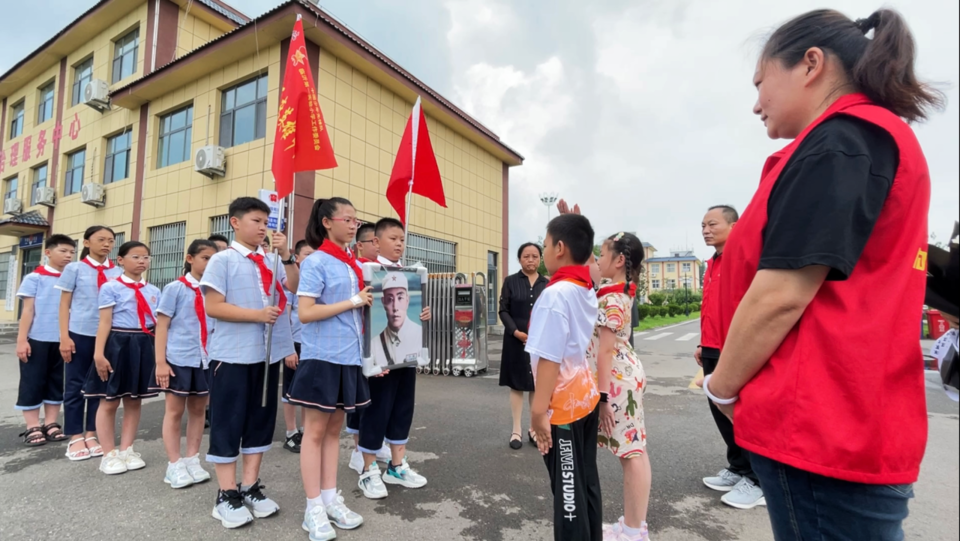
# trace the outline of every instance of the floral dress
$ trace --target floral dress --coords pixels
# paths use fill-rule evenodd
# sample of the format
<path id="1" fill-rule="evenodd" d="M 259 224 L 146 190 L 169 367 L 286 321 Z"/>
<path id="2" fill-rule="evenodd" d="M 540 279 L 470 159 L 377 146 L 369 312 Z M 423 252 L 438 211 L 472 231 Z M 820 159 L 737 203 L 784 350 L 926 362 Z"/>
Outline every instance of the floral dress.
<path id="1" fill-rule="evenodd" d="M 608 400 L 614 411 L 615 429 L 609 436 L 601 430 L 597 440 L 600 448 L 608 448 L 617 458 L 629 458 L 641 455 L 646 451 L 646 436 L 643 403 L 643 396 L 646 386 L 646 377 L 643 367 L 629 342 L 631 331 L 630 324 L 631 298 L 622 291 L 604 294 L 598 300 L 599 308 L 598 321 L 587 353 L 587 357 L 595 378 L 597 378 L 597 364 L 600 340 L 600 327 L 607 327 L 616 334 L 616 352 L 613 359 L 610 384 L 610 388 L 605 390 L 608 394 Z"/>

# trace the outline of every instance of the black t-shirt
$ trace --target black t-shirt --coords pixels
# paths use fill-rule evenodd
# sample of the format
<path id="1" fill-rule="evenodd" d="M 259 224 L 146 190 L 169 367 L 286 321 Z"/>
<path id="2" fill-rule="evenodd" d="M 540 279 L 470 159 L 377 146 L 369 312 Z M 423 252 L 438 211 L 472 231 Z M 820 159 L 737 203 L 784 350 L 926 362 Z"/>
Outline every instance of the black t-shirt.
<path id="1" fill-rule="evenodd" d="M 758 269 L 799 269 L 813 264 L 831 267 L 827 280 L 845 280 L 850 276 L 867 243 L 891 189 L 898 166 L 899 153 L 893 137 L 880 127 L 855 117 L 841 115 L 825 121 L 808 135 L 793 154 L 773 189 L 768 201 L 768 222 L 764 230 L 762 253 Z"/>

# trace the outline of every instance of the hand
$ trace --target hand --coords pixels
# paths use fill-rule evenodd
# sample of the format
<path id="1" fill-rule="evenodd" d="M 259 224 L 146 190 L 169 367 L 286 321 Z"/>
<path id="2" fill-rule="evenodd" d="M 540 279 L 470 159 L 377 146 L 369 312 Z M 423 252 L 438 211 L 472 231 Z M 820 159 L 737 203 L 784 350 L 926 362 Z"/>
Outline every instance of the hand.
<path id="1" fill-rule="evenodd" d="M 702 347 L 697 347 L 697 348 L 694 354 L 694 357 L 697 363 L 700 367 L 703 367 L 702 356 Z"/>
<path id="2" fill-rule="evenodd" d="M 169 388 L 170 378 L 176 376 L 168 363 L 164 361 L 161 361 L 156 363 L 156 381 L 160 388 L 165 389 Z"/>
<path id="3" fill-rule="evenodd" d="M 299 360 L 298 354 L 294 353 L 294 354 L 287 356 L 284 360 L 285 365 L 292 370 L 296 370 L 298 366 Z"/>
<path id="4" fill-rule="evenodd" d="M 288 245 L 286 236 L 278 231 L 272 233 L 272 247 L 277 250 L 282 259 L 288 260 L 290 256 L 290 251 Z"/>
<path id="5" fill-rule="evenodd" d="M 23 341 L 18 340 L 17 342 L 16 353 L 17 357 L 24 363 L 28 362 L 28 358 L 32 353 L 31 348 L 28 341 L 25 340 Z"/>
<path id="6" fill-rule="evenodd" d="M 102 355 L 94 355 L 95 368 L 101 380 L 101 381 L 105 382 L 109 380 L 109 375 L 113 373 L 113 370 L 108 360 Z"/>
<path id="7" fill-rule="evenodd" d="M 528 339 L 528 335 L 525 333 L 518 330 L 514 332 L 514 337 L 524 343 L 525 345 Z"/>
<path id="8" fill-rule="evenodd" d="M 735 405 L 724 405 L 714 404 L 725 416 L 729 418 L 732 424 L 734 418 L 734 409 Z"/>
<path id="9" fill-rule="evenodd" d="M 547 455 L 553 444 L 548 414 L 544 413 L 540 414 L 532 414 L 531 422 L 531 426 L 534 433 L 538 448 L 542 455 Z"/>
<path id="10" fill-rule="evenodd" d="M 429 306 L 423 308 L 421 312 L 420 317 L 421 321 L 427 321 L 431 320 L 432 316 L 432 314 L 431 310 Z"/>
<path id="11" fill-rule="evenodd" d="M 373 289 L 371 286 L 367 286 L 357 295 L 361 300 L 361 304 L 358 308 L 366 306 L 372 306 L 373 302 Z"/>
<path id="12" fill-rule="evenodd" d="M 374 377 L 382 377 L 390 373 L 390 370 L 386 369 L 388 370 L 383 370 L 382 372 L 378 374 L 373 376 Z"/>
<path id="13" fill-rule="evenodd" d="M 273 324 L 275 323 L 281 313 L 279 307 L 273 306 L 269 306 L 260 310 L 260 315 L 258 320 L 260 323 Z"/>
<path id="14" fill-rule="evenodd" d="M 611 436 L 616 425 L 613 408 L 609 403 L 600 403 L 600 428 L 608 437 Z"/>
<path id="15" fill-rule="evenodd" d="M 557 205 L 557 209 L 560 214 L 571 214 L 580 215 L 581 213 L 580 209 L 578 204 L 575 204 L 572 210 L 564 199 L 560 199 Z"/>
<path id="16" fill-rule="evenodd" d="M 65 363 L 70 363 L 72 360 L 72 356 L 76 351 L 74 342 L 71 338 L 67 337 L 61 337 L 60 348 L 60 352 L 63 359 Z"/>

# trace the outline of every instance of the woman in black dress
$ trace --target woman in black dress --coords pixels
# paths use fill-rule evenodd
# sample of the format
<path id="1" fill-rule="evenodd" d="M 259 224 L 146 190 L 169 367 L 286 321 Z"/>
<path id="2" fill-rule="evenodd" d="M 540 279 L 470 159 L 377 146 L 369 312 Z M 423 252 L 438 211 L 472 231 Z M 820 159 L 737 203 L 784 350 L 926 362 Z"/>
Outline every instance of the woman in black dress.
<path id="1" fill-rule="evenodd" d="M 538 244 L 526 243 L 520 247 L 518 254 L 521 270 L 505 279 L 501 292 L 499 314 L 504 326 L 504 337 L 499 384 L 510 388 L 510 400 L 513 422 L 513 430 L 510 441 L 510 448 L 519 449 L 522 445 L 521 422 L 523 403 L 523 392 L 529 393 L 529 402 L 533 399 L 534 384 L 529 355 L 524 351 L 531 312 L 534 304 L 548 283 L 547 279 L 538 273 L 542 252 Z M 532 431 L 527 434 L 533 443 Z"/>

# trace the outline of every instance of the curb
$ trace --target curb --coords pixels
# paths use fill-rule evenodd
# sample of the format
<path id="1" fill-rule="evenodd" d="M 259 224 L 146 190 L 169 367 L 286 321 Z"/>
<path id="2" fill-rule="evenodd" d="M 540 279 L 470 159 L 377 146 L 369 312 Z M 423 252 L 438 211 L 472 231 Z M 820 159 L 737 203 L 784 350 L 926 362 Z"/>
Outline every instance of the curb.
<path id="1" fill-rule="evenodd" d="M 634 331 L 634 336 L 642 332 L 650 333 L 656 331 L 660 331 L 673 328 L 691 323 L 700 321 L 701 318 L 693 319 L 679 323 L 673 324 L 667 326 L 659 327 L 652 328 L 644 331 Z"/>

